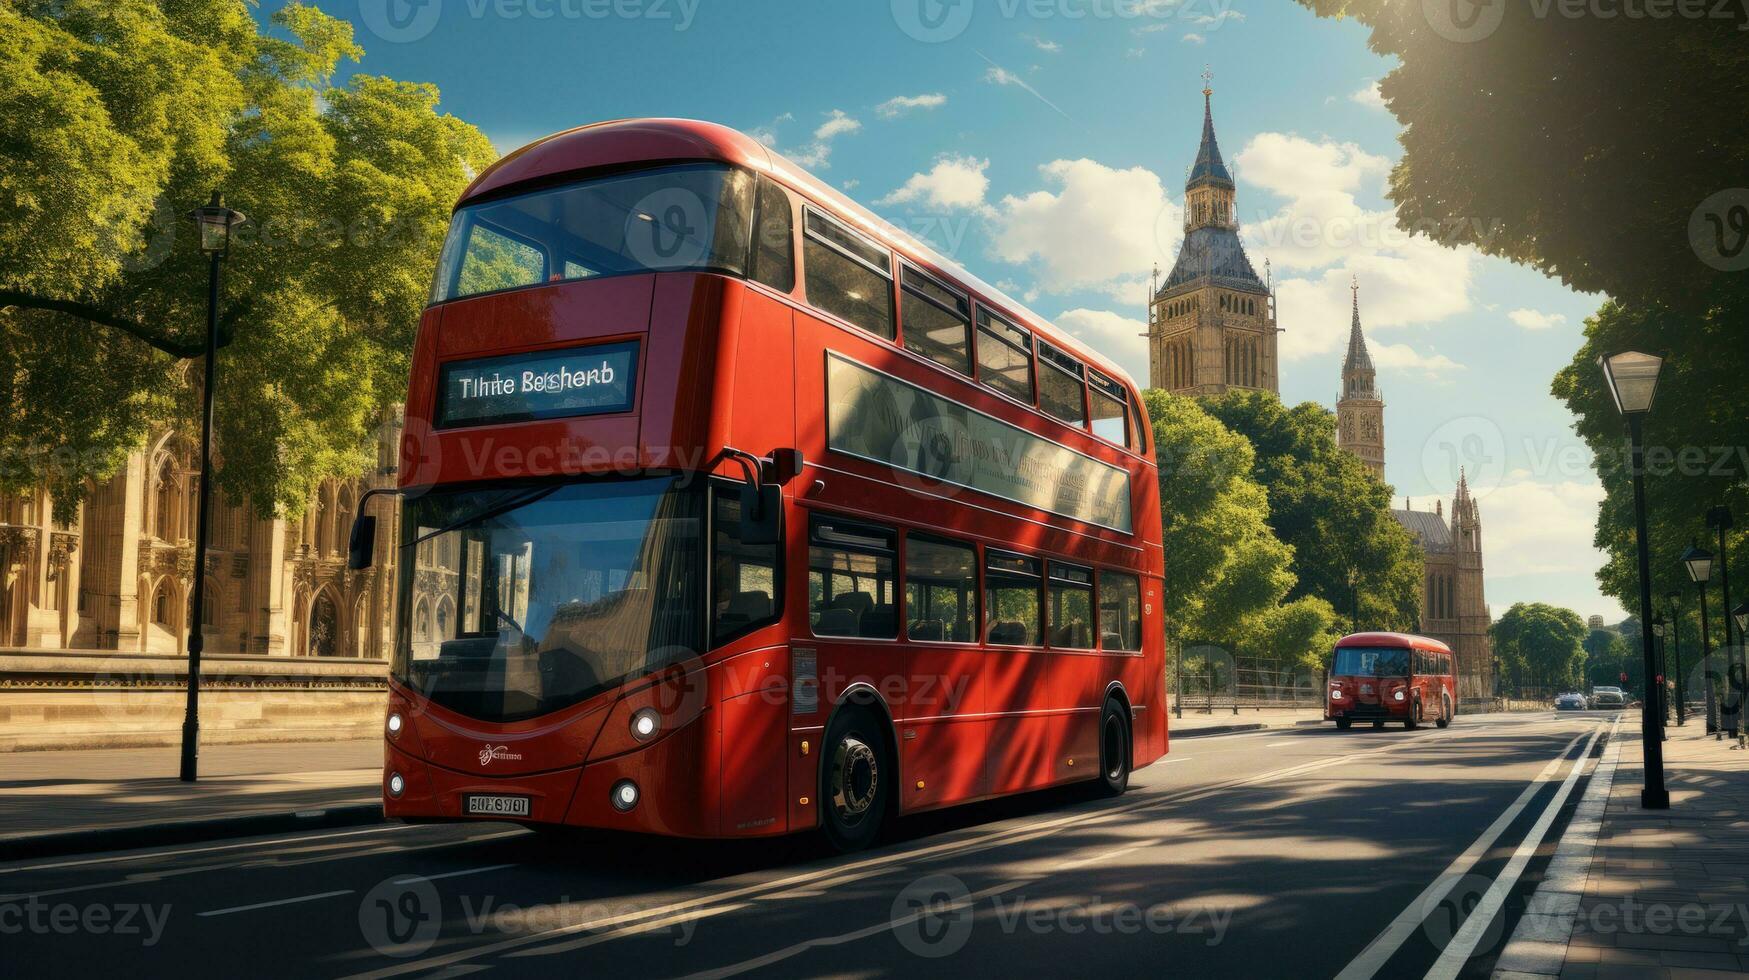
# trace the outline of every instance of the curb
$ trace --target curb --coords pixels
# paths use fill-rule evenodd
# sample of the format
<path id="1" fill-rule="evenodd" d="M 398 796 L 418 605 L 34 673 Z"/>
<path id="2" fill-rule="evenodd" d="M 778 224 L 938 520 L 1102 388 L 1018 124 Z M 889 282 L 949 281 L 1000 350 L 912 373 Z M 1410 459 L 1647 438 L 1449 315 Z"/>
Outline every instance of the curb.
<path id="1" fill-rule="evenodd" d="M 1173 740 L 1221 735 L 1261 730 L 1267 727 L 1264 723 L 1250 723 L 1219 726 L 1210 726 L 1192 729 L 1181 732 L 1174 732 L 1168 726 L 1168 739 Z"/>
<path id="2" fill-rule="evenodd" d="M 258 835 L 365 825 L 386 822 L 380 802 L 311 808 L 297 811 L 97 828 L 73 831 L 16 835 L 0 837 L 0 861 L 144 848 Z"/>

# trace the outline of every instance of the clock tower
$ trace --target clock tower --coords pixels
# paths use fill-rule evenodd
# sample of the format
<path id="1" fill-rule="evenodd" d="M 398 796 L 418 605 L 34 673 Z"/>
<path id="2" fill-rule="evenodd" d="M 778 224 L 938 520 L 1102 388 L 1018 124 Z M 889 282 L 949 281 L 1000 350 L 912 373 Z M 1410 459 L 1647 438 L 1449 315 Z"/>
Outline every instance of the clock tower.
<path id="1" fill-rule="evenodd" d="M 1384 403 L 1376 387 L 1376 372 L 1366 345 L 1358 308 L 1358 284 L 1355 280 L 1351 285 L 1353 308 L 1348 349 L 1342 368 L 1342 390 L 1337 402 L 1338 445 L 1355 455 L 1383 481 L 1384 473 Z"/>

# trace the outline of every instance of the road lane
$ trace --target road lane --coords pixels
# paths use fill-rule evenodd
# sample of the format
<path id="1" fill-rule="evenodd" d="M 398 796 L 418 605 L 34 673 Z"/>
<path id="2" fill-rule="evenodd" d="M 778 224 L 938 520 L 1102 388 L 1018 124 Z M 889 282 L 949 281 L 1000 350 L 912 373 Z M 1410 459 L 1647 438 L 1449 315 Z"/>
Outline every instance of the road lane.
<path id="1" fill-rule="evenodd" d="M 7 937 L 27 975 L 52 964 L 56 973 L 111 967 L 122 958 L 140 975 L 234 974 L 242 966 L 266 976 L 371 974 L 387 969 L 485 966 L 541 975 L 610 968 L 650 977 L 727 970 L 789 950 L 760 971 L 810 976 L 849 969 L 870 975 L 963 973 L 971 963 L 1026 974 L 1141 957 L 1223 972 L 1280 970 L 1283 949 L 1294 946 L 1296 974 L 1333 975 L 1519 796 L 1525 787 L 1594 718 L 1463 718 L 1446 731 L 1297 729 L 1176 741 L 1170 764 L 1137 772 L 1132 793 L 1118 801 L 1092 801 L 1059 791 L 923 816 L 902 823 L 899 840 L 881 851 L 845 858 L 826 854 L 810 840 L 717 844 L 581 834 L 571 854 L 552 854 L 546 841 L 499 825 L 415 827 L 373 837 L 313 833 L 214 852 L 119 855 L 0 871 L 0 889 L 82 907 L 144 903 L 169 907 L 164 935 L 149 949 L 127 936 L 29 932 Z M 904 940 L 960 920 L 923 909 L 907 922 L 903 901 L 927 902 L 944 875 L 972 896 L 969 934 L 949 955 L 919 955 Z M 197 912 L 244 907 L 344 889 L 355 895 L 203 918 Z M 1090 930 L 1081 921 L 1150 914 L 1160 920 L 1130 933 Z M 417 880 L 418 902 L 397 905 Z M 397 916 L 410 941 L 386 928 Z"/>

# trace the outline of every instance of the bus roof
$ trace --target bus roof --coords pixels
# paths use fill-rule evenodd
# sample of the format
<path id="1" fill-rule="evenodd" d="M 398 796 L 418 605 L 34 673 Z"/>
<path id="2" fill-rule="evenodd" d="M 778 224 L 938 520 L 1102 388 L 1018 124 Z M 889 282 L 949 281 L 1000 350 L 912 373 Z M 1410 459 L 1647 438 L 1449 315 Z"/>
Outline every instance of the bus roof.
<path id="1" fill-rule="evenodd" d="M 596 168 L 645 162 L 692 160 L 714 160 L 764 173 L 802 194 L 831 207 L 837 216 L 916 262 L 954 280 L 1006 314 L 1016 318 L 1053 345 L 1072 352 L 1103 373 L 1122 379 L 1139 392 L 1140 387 L 1122 367 L 922 242 L 867 209 L 754 138 L 724 125 L 690 119 L 644 118 L 599 122 L 550 135 L 506 155 L 478 176 L 455 205 L 459 209 L 481 198 L 498 196 L 515 187 L 549 184 L 566 175 Z"/>
<path id="2" fill-rule="evenodd" d="M 1446 644 L 1436 639 L 1419 635 L 1394 632 L 1364 632 L 1344 636 L 1337 643 L 1337 648 L 1358 647 L 1404 647 L 1450 653 L 1450 649 Z"/>

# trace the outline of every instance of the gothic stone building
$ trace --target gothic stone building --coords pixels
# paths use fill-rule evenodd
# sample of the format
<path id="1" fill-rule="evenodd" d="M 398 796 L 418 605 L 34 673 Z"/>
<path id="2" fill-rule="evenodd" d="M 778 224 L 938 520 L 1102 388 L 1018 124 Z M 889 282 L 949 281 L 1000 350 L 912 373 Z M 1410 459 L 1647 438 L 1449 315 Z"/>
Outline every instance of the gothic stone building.
<path id="1" fill-rule="evenodd" d="M 69 524 L 54 521 L 49 494 L 0 495 L 0 648 L 112 650 L 127 653 L 185 654 L 193 573 L 199 468 L 198 446 L 185 433 L 166 430 L 130 456 L 118 474 L 92 487 Z M 357 502 L 368 488 L 393 483 L 401 423 L 398 409 L 381 420 L 375 439 L 377 464 L 367 477 L 324 480 L 300 520 L 265 516 L 214 495 L 204 609 L 209 653 L 381 658 L 389 647 L 398 522 L 389 501 L 380 502 L 377 558 L 373 569 L 355 573 L 346 569 L 347 541 Z"/>
<path id="2" fill-rule="evenodd" d="M 1439 500 L 1431 512 L 1414 510 L 1411 501 L 1392 514 L 1415 538 L 1424 556 L 1423 596 L 1418 632 L 1445 642 L 1455 653 L 1460 699 L 1490 699 L 1494 691 L 1492 655 L 1489 633 L 1491 618 L 1484 594 L 1481 520 L 1477 504 L 1469 490 L 1466 477 L 1461 474 L 1448 521 L 1443 502 Z M 1353 306 L 1349 344 L 1342 368 L 1342 389 L 1337 401 L 1338 443 L 1384 480 L 1384 401 L 1376 386 L 1376 373 L 1360 322 L 1357 282 L 1353 288 Z"/>
<path id="3" fill-rule="evenodd" d="M 1257 275 L 1240 243 L 1235 206 L 1235 184 L 1221 156 L 1212 123 L 1211 90 L 1204 87 L 1205 110 L 1200 148 L 1185 187 L 1184 239 L 1171 272 L 1151 297 L 1149 317 L 1150 386 L 1183 395 L 1217 395 L 1234 388 L 1279 392 L 1275 312 L 1271 290 Z"/>

